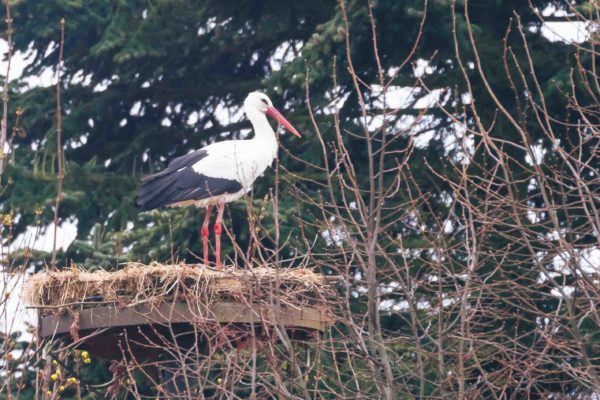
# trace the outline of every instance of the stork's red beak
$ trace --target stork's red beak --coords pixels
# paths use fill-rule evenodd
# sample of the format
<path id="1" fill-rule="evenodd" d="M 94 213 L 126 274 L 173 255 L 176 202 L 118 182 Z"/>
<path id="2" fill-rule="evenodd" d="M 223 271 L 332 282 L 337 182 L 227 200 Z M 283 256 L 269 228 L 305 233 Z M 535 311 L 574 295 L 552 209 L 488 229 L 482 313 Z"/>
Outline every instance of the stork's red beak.
<path id="1" fill-rule="evenodd" d="M 284 126 L 287 130 L 296 136 L 300 138 L 301 136 L 300 134 L 291 124 L 277 109 L 273 107 L 269 107 L 266 112 L 266 114 L 274 119 L 279 123 Z"/>

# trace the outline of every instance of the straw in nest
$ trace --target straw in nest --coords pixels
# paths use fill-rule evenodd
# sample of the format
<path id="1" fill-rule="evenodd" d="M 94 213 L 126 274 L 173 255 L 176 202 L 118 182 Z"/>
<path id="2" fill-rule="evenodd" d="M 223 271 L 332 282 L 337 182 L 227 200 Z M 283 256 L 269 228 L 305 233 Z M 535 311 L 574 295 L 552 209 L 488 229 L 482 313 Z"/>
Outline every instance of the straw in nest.
<path id="1" fill-rule="evenodd" d="M 24 294 L 25 301 L 30 305 L 40 307 L 50 307 L 57 311 L 74 307 L 85 308 L 95 304 L 113 302 L 120 305 L 138 304 L 145 302 L 158 302 L 170 300 L 201 300 L 206 303 L 215 300 L 222 300 L 242 302 L 260 302 L 269 301 L 275 293 L 279 301 L 293 305 L 320 303 L 322 299 L 332 294 L 324 276 L 305 268 L 295 269 L 278 269 L 263 267 L 244 270 L 226 269 L 217 271 L 200 266 L 183 264 L 175 265 L 129 263 L 123 269 L 112 272 L 102 270 L 89 272 L 76 268 L 62 271 L 38 273 L 32 276 L 26 284 Z"/>

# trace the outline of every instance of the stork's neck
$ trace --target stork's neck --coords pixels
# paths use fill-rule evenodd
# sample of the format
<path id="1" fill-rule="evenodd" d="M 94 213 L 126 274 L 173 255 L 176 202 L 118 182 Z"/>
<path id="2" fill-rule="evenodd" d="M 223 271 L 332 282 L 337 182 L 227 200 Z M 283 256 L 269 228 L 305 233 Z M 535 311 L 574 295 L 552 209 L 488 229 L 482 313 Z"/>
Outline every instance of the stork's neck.
<path id="1" fill-rule="evenodd" d="M 250 108 L 246 108 L 245 112 L 252 125 L 254 129 L 255 135 L 253 140 L 264 141 L 276 144 L 276 140 L 275 133 L 269 123 L 265 114 L 257 110 Z"/>

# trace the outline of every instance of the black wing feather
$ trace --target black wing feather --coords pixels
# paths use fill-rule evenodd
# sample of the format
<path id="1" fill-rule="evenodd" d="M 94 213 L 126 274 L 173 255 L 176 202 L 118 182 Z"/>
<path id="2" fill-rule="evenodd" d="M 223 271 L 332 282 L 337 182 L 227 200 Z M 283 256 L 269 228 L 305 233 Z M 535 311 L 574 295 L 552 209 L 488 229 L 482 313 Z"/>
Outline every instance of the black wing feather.
<path id="1" fill-rule="evenodd" d="M 200 149 L 182 156 L 177 157 L 170 161 L 168 167 L 164 170 L 154 174 L 146 176 L 142 180 L 142 182 L 152 180 L 171 173 L 176 171 L 181 168 L 188 166 L 193 166 L 197 162 L 205 158 L 208 154 L 206 150 Z"/>
<path id="2" fill-rule="evenodd" d="M 242 189 L 242 185 L 238 181 L 228 179 L 209 177 L 192 170 L 193 165 L 209 154 L 204 150 L 199 150 L 173 159 L 165 170 L 156 173 L 143 178 L 136 199 L 136 205 L 143 211 L 154 209 L 189 200 L 200 200 L 227 193 L 236 193 Z"/>

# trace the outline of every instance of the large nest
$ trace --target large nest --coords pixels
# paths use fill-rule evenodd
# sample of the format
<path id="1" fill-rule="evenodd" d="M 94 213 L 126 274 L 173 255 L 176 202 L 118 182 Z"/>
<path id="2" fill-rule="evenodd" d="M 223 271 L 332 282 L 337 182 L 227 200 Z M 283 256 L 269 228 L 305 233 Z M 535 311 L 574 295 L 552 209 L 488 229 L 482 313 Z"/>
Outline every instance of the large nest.
<path id="1" fill-rule="evenodd" d="M 27 303 L 53 313 L 90 307 L 97 305 L 111 303 L 121 306 L 129 306 L 133 304 L 150 303 L 158 304 L 167 301 L 201 301 L 206 304 L 216 301 L 230 301 L 242 303 L 260 303 L 269 302 L 276 298 L 279 303 L 295 306 L 307 305 L 322 306 L 333 293 L 324 276 L 305 268 L 293 269 L 279 269 L 264 267 L 241 270 L 228 268 L 219 271 L 196 265 L 167 265 L 156 263 L 149 265 L 130 263 L 123 269 L 112 272 L 103 270 L 88 272 L 76 268 L 60 271 L 39 273 L 32 276 L 26 284 L 24 296 Z"/>

